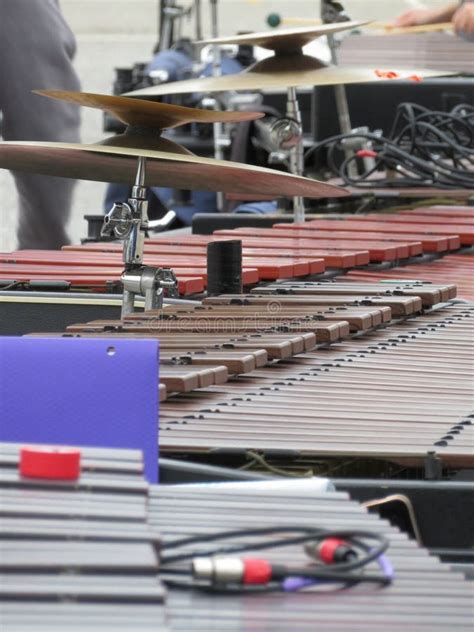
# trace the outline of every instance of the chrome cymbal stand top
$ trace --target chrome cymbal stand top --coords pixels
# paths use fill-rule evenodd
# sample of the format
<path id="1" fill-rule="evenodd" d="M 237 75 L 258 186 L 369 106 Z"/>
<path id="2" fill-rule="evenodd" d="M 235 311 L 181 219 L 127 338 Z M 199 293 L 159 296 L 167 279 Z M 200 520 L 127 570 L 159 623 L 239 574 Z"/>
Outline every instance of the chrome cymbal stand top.
<path id="1" fill-rule="evenodd" d="M 171 268 L 156 268 L 143 265 L 144 245 L 147 230 L 149 229 L 147 191 L 145 184 L 146 164 L 146 157 L 139 157 L 135 181 L 131 195 L 127 202 L 115 203 L 111 210 L 106 214 L 101 232 L 103 236 L 113 236 L 124 241 L 123 252 L 123 257 L 125 268 L 121 276 L 123 287 L 122 318 L 134 311 L 135 295 L 145 296 L 145 310 L 158 309 L 162 307 L 165 289 L 170 297 L 176 297 L 178 288 L 177 280 Z"/>

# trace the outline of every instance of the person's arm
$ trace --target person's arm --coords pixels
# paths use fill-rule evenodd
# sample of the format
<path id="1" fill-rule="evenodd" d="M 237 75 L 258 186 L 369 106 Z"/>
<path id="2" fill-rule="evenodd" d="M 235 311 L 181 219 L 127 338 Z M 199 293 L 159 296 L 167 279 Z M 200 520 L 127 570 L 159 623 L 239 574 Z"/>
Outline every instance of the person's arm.
<path id="1" fill-rule="evenodd" d="M 474 2 L 471 0 L 465 0 L 463 4 L 458 8 L 454 15 L 452 20 L 454 31 L 461 36 L 470 36 L 474 35 Z"/>
<path id="2" fill-rule="evenodd" d="M 394 26 L 399 27 L 415 26 L 427 24 L 433 24 L 451 21 L 459 8 L 459 2 L 454 2 L 440 8 L 434 9 L 413 9 L 405 12 L 396 18 L 393 24 Z"/>

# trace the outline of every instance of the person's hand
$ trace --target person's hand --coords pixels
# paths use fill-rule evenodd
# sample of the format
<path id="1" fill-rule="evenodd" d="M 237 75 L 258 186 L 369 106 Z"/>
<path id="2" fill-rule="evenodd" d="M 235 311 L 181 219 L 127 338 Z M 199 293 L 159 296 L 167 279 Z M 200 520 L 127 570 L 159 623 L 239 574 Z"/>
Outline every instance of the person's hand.
<path id="1" fill-rule="evenodd" d="M 405 12 L 396 18 L 392 25 L 395 27 L 403 27 L 416 26 L 426 24 L 430 24 L 438 16 L 433 10 L 429 9 L 413 9 Z"/>
<path id="2" fill-rule="evenodd" d="M 454 15 L 452 21 L 455 32 L 459 35 L 474 35 L 474 2 L 468 2 L 461 5 Z"/>

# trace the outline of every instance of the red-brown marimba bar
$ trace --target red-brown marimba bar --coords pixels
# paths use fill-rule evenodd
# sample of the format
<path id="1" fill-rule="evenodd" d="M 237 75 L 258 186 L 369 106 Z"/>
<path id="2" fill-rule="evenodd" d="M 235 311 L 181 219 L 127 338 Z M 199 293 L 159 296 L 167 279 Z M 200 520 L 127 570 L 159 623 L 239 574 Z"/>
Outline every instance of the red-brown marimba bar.
<path id="1" fill-rule="evenodd" d="M 145 254 L 161 253 L 163 248 L 172 247 L 174 252 L 191 247 L 201 247 L 204 253 L 208 243 L 230 239 L 238 239 L 242 241 L 243 257 L 262 257 L 266 260 L 292 257 L 303 258 L 317 258 L 321 273 L 325 266 L 345 269 L 369 263 L 370 255 L 366 247 L 362 250 L 353 248 L 349 251 L 341 248 L 333 241 L 325 241 L 324 245 L 316 244 L 312 241 L 305 242 L 293 238 L 287 240 L 263 239 L 259 234 L 248 238 L 244 235 L 231 231 L 228 237 L 218 232 L 214 235 L 199 235 L 169 236 L 163 235 L 147 240 L 145 244 Z M 104 251 L 110 251 L 120 249 L 117 244 L 92 243 L 87 245 L 88 249 Z M 68 246 L 67 248 L 79 248 L 76 246 Z"/>
<path id="2" fill-rule="evenodd" d="M 437 206 L 425 207 L 419 207 L 414 210 L 405 210 L 399 211 L 400 214 L 405 215 L 415 214 L 434 217 L 461 218 L 474 218 L 474 206 L 453 206 L 435 205 Z"/>
<path id="3" fill-rule="evenodd" d="M 428 263 L 397 267 L 381 272 L 358 270 L 348 272 L 347 277 L 355 281 L 372 281 L 376 282 L 389 279 L 412 280 L 420 279 L 436 284 L 454 282 L 458 289 L 458 297 L 462 299 L 474 300 L 474 256 L 458 254 L 460 255 L 448 255 L 443 258 Z"/>
<path id="4" fill-rule="evenodd" d="M 232 238 L 241 240 L 243 249 L 243 283 L 248 286 L 261 281 L 296 278 L 323 273 L 326 268 L 348 269 L 373 263 L 402 261 L 423 253 L 446 253 L 474 243 L 474 218 L 470 207 L 447 207 L 441 206 L 400 213 L 348 216 L 348 219 L 320 219 L 300 224 L 281 223 L 271 228 L 244 228 L 217 231 L 214 235 L 159 236 L 146 240 L 144 263 L 156 267 L 172 267 L 178 276 L 180 294 L 185 295 L 203 291 L 207 283 L 206 250 L 208 243 Z M 104 242 L 64 247 L 61 251 L 35 251 L 29 250 L 0 254 L 0 279 L 15 281 L 44 280 L 68 280 L 75 286 L 103 291 L 111 282 L 119 280 L 123 268 L 121 244 Z M 418 278 L 428 275 L 431 263 L 425 270 L 416 266 L 412 273 Z M 447 279 L 463 283 L 462 257 L 459 262 L 458 277 Z M 411 266 L 402 269 L 411 276 Z M 432 277 L 443 282 L 444 277 Z M 465 296 L 470 296 L 467 284 Z M 451 270 L 446 263 L 444 270 Z"/>
<path id="5" fill-rule="evenodd" d="M 27 250 L 0 254 L 0 279 L 15 281 L 46 280 L 65 280 L 76 286 L 102 291 L 111 283 L 119 280 L 123 267 L 121 245 L 116 243 L 103 243 L 84 246 L 69 246 L 60 251 L 42 251 Z M 205 242 L 187 245 L 172 243 L 168 240 L 163 244 L 146 243 L 144 264 L 157 267 L 173 267 L 179 280 L 179 289 L 181 296 L 203 291 L 206 287 L 207 277 L 206 244 L 219 238 L 211 238 Z M 326 266 L 324 259 L 314 256 L 307 249 L 293 257 L 282 251 L 273 252 L 265 249 L 244 250 L 243 259 L 242 280 L 244 285 L 251 285 L 263 280 L 272 280 L 303 277 L 324 272 Z M 356 263 L 356 257 L 346 258 L 343 262 L 348 267 L 353 267 Z M 362 253 L 362 263 L 368 262 L 368 253 Z"/>
<path id="6" fill-rule="evenodd" d="M 441 217 L 432 217 L 412 212 L 403 215 L 391 214 L 363 215 L 353 215 L 348 219 L 319 219 L 310 221 L 302 225 L 291 224 L 279 225 L 279 229 L 287 230 L 293 226 L 295 230 L 347 230 L 360 233 L 389 232 L 394 235 L 402 235 L 410 234 L 413 238 L 416 234 L 420 240 L 424 236 L 443 236 L 454 240 L 450 245 L 450 249 L 455 249 L 457 239 L 461 246 L 467 246 L 474 245 L 474 222 L 468 218 L 464 219 L 457 217 L 452 219 Z"/>

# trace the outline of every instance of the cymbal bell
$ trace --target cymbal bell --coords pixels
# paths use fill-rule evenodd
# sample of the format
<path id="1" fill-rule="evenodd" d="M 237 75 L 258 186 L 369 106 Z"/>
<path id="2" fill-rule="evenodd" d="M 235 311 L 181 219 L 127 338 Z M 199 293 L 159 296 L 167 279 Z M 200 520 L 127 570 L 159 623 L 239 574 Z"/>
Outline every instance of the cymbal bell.
<path id="1" fill-rule="evenodd" d="M 446 71 L 423 69 L 386 69 L 396 76 L 388 77 L 385 72 L 375 68 L 366 68 L 330 66 L 325 67 L 313 57 L 298 54 L 293 56 L 289 55 L 272 57 L 259 62 L 259 66 L 262 70 L 251 68 L 244 72 L 234 75 L 225 75 L 214 77 L 197 78 L 184 81 L 167 83 L 127 93 L 134 96 L 155 96 L 201 92 L 208 93 L 224 91 L 257 91 L 269 89 L 279 89 L 293 87 L 306 87 L 377 82 L 381 81 L 413 78 L 415 80 L 453 74 Z M 283 63 L 288 60 L 288 64 Z"/>
<path id="2" fill-rule="evenodd" d="M 292 197 L 297 196 L 312 198 L 347 196 L 349 192 L 344 189 L 314 180 L 270 169 L 191 155 L 155 151 L 133 147 L 129 148 L 98 144 L 85 145 L 70 143 L 40 142 L 10 142 L 0 143 L 0 168 L 46 175 L 97 181 L 133 184 L 137 168 L 137 158 L 146 157 L 145 186 L 160 186 L 191 190 L 195 189 L 250 194 Z"/>
<path id="3" fill-rule="evenodd" d="M 99 109 L 110 113 L 127 125 L 160 129 L 171 128 L 190 123 L 213 123 L 217 122 L 228 123 L 253 120 L 263 117 L 264 113 L 254 112 L 226 111 L 224 112 L 179 106 L 152 101 L 140 100 L 124 96 L 119 96 L 80 92 L 53 90 L 35 90 L 33 93 L 87 107 Z"/>
<path id="4" fill-rule="evenodd" d="M 246 44 L 260 47 L 272 50 L 276 52 L 282 52 L 298 50 L 319 37 L 328 35 L 360 27 L 368 23 L 368 21 L 348 21 L 331 24 L 324 24 L 316 26 L 297 28 L 274 30 L 255 33 L 202 40 L 199 44 L 217 44 L 221 45 L 232 44 Z"/>

